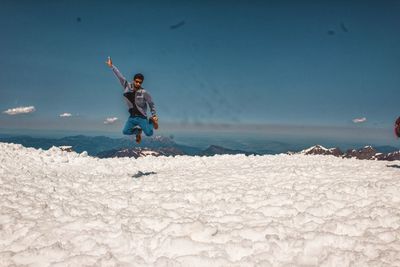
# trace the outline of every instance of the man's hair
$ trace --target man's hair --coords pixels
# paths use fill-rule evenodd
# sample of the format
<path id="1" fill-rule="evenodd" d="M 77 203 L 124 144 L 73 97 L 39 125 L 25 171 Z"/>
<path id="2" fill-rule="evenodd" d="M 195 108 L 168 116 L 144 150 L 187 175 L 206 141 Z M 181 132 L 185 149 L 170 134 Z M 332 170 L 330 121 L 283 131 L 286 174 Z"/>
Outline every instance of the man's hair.
<path id="1" fill-rule="evenodd" d="M 139 79 L 143 81 L 144 81 L 144 76 L 142 75 L 144 74 L 139 73 L 135 74 L 133 80 L 138 79 Z"/>

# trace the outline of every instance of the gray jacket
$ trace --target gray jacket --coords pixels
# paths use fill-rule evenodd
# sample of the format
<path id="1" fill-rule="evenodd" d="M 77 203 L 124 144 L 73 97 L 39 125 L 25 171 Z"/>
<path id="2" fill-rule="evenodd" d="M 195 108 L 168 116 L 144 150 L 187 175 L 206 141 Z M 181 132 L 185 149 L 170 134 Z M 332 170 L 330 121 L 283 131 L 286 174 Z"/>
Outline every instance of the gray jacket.
<path id="1" fill-rule="evenodd" d="M 145 117 L 147 117 L 147 106 L 149 106 L 152 116 L 155 116 L 156 114 L 155 106 L 150 95 L 145 89 L 141 87 L 140 89 L 135 90 L 133 84 L 129 83 L 126 79 L 120 72 L 117 67 L 113 65 L 112 70 L 119 80 L 121 84 L 124 89 L 124 97 L 128 106 L 130 110 L 132 109 L 134 104 L 136 104 L 136 106 L 140 113 Z M 129 95 L 132 95 L 134 92 L 134 103 L 131 101 Z"/>

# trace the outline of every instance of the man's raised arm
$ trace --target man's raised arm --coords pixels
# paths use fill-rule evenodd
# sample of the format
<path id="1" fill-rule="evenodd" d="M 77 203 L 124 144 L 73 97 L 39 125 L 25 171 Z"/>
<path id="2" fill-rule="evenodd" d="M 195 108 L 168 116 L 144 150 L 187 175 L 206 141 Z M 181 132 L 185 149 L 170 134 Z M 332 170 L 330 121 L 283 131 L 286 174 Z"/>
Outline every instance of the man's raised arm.
<path id="1" fill-rule="evenodd" d="M 128 87 L 128 83 L 126 79 L 120 72 L 116 66 L 114 66 L 110 57 L 109 56 L 106 62 L 106 63 L 113 71 L 115 75 L 116 75 L 120 82 L 123 87 L 124 88 Z"/>

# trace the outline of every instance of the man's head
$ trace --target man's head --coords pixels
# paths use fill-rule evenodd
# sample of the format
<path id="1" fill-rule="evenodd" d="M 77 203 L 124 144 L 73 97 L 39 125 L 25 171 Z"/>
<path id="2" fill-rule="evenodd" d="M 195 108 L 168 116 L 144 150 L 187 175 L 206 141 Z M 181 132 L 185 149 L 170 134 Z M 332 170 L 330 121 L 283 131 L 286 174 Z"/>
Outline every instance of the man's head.
<path id="1" fill-rule="evenodd" d="M 144 76 L 140 73 L 136 73 L 138 74 L 135 74 L 133 80 L 133 84 L 136 89 L 139 89 L 144 80 Z"/>

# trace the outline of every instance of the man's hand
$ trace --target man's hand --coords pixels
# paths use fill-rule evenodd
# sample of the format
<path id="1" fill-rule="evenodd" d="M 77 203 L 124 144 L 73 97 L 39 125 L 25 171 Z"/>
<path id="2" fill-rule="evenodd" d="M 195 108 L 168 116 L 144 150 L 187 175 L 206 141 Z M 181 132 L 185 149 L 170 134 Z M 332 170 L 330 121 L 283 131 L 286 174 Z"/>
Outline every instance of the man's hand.
<path id="1" fill-rule="evenodd" d="M 107 61 L 106 62 L 107 65 L 111 68 L 113 65 L 111 58 L 112 57 L 108 57 Z"/>

